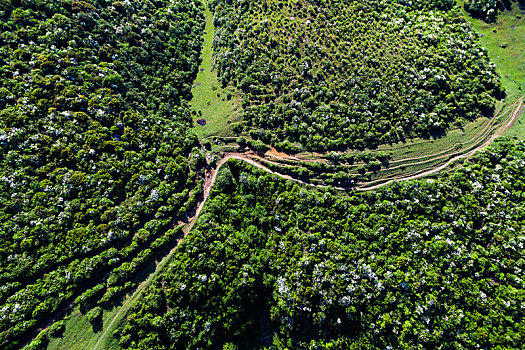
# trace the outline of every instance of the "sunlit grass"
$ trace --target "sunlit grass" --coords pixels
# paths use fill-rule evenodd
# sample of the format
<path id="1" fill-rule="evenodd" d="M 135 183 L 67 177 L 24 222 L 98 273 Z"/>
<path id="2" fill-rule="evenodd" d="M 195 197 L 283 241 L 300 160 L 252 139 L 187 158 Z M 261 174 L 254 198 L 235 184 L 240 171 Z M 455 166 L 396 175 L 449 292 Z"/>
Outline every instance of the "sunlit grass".
<path id="1" fill-rule="evenodd" d="M 489 58 L 497 65 L 497 71 L 501 78 L 502 83 L 510 98 L 520 95 L 525 98 L 525 11 L 520 8 L 518 3 L 512 2 L 512 10 L 500 12 L 496 23 L 488 24 L 478 19 L 474 19 L 469 16 L 463 11 L 471 23 L 474 29 L 482 35 L 480 39 L 480 45 L 488 50 Z M 513 127 L 507 130 L 504 135 L 521 139 L 525 138 L 525 114 L 522 113 Z M 464 2 L 460 0 L 460 5 Z"/>
<path id="2" fill-rule="evenodd" d="M 214 36 L 213 15 L 206 4 L 205 17 L 206 15 L 206 24 L 204 36 L 204 43 L 202 55 L 202 62 L 192 90 L 193 98 L 190 103 L 193 108 L 199 115 L 195 116 L 193 120 L 206 119 L 206 125 L 202 126 L 195 123 L 195 130 L 200 139 L 213 135 L 222 136 L 233 136 L 230 126 L 230 124 L 239 120 L 240 101 L 238 96 L 232 88 L 223 89 L 217 78 L 217 74 L 213 66 L 213 51 L 212 44 Z"/>

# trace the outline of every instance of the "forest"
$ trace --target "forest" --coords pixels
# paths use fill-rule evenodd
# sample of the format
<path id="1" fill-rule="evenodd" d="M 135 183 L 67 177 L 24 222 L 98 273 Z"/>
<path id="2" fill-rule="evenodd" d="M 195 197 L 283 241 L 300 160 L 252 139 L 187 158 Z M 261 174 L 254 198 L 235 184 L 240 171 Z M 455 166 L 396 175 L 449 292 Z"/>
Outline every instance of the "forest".
<path id="1" fill-rule="evenodd" d="M 214 0 L 211 5 L 215 12 L 216 38 L 214 44 L 217 68 L 222 84 L 236 86 L 242 91 L 246 130 L 252 138 L 286 151 L 305 149 L 318 151 L 339 149 L 372 147 L 416 136 L 441 135 L 450 127 L 493 113 L 495 101 L 502 94 L 499 79 L 485 51 L 478 46 L 476 34 L 462 16 L 452 0 L 407 2 L 398 0 L 344 1 L 226 1 Z"/>
<path id="2" fill-rule="evenodd" d="M 510 2 L 502 0 L 340 0 L 0 0 L 0 349 L 53 350 L 52 341 L 65 336 L 73 309 L 85 319 L 90 334 L 106 333 L 116 349 L 521 349 L 525 338 L 525 254 L 525 142 L 519 138 L 489 138 L 504 124 L 522 129 L 523 93 L 520 85 L 506 101 L 508 79 L 490 58 L 466 16 L 478 17 L 483 26 L 496 23 Z M 444 172 L 422 179 L 392 183 L 375 190 L 358 191 L 356 185 L 380 171 L 421 163 L 435 156 L 451 162 Z M 478 120 L 485 120 L 468 129 L 479 138 L 458 141 L 428 154 L 397 153 L 381 146 L 401 142 L 432 143 Z M 198 138 L 207 119 L 228 136 Z M 204 114 L 194 106 L 229 106 L 233 112 L 216 110 Z M 492 143 L 488 148 L 461 162 L 458 155 Z M 108 311 L 117 309 L 112 328 L 104 322 Z M 521 55 L 518 45 L 510 41 L 501 48 Z M 203 65 L 203 47 L 214 56 Z M 205 67 L 211 67 L 203 81 L 196 81 Z M 107 348 L 106 337 L 94 349 Z M 196 91 L 206 91 L 194 105 Z M 74 349 L 66 340 L 60 349 Z"/>
<path id="3" fill-rule="evenodd" d="M 525 228 L 525 143 L 501 141 L 452 172 L 432 178 L 393 184 L 376 191 L 342 196 L 332 190 L 309 190 L 237 161 L 231 161 L 220 175 L 207 206 L 207 212 L 199 218 L 193 233 L 182 244 L 168 271 L 152 284 L 118 333 L 121 346 L 126 349 L 471 349 L 520 349 L 525 335 L 524 307 L 525 303 L 524 254 Z"/>
<path id="4" fill-rule="evenodd" d="M 201 189 L 197 174 L 202 158 L 198 150 L 199 142 L 190 129 L 192 121 L 187 101 L 191 96 L 191 86 L 200 61 L 201 31 L 204 26 L 201 3 L 194 1 L 173 2 L 161 0 L 133 1 L 34 1 L 1 0 L 0 8 L 0 241 L 0 349 L 16 348 L 34 327 L 86 290 L 80 301 L 96 297 L 100 305 L 132 286 L 130 277 L 136 268 L 149 261 L 156 251 L 180 233 L 176 230 L 167 231 L 174 218 L 182 216 L 193 207 Z"/>

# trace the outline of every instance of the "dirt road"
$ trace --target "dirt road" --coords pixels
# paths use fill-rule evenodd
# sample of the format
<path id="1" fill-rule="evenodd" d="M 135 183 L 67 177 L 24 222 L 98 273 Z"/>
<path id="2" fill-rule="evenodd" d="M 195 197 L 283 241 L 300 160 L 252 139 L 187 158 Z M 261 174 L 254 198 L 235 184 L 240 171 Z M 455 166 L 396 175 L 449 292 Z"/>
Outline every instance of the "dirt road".
<path id="1" fill-rule="evenodd" d="M 233 159 L 241 160 L 262 170 L 288 180 L 312 187 L 325 188 L 329 186 L 312 184 L 292 177 L 288 175 L 278 173 L 271 170 L 259 162 L 262 158 L 253 153 L 225 153 L 221 160 L 217 164 L 216 168 L 206 172 L 202 198 L 196 209 L 193 217 L 184 222 L 180 222 L 180 225 L 185 225 L 184 230 L 184 237 L 178 240 L 175 245 L 165 257 L 158 263 L 154 272 L 144 280 L 130 297 L 126 299 L 120 309 L 106 327 L 97 342 L 94 349 L 102 349 L 107 340 L 112 333 L 114 328 L 133 306 L 136 300 L 139 298 L 143 291 L 160 272 L 176 251 L 180 243 L 191 230 L 195 224 L 205 204 L 216 181 L 217 175 L 220 169 L 228 160 Z M 469 157 L 489 145 L 506 130 L 514 124 L 518 116 L 523 109 L 523 100 L 521 100 L 513 114 L 505 124 L 494 134 L 479 146 L 463 154 L 455 156 L 440 166 L 409 176 L 400 176 L 372 186 L 364 186 L 356 187 L 355 190 L 362 191 L 367 191 L 374 190 L 387 185 L 395 181 L 404 181 L 418 179 L 438 172 L 445 169 L 452 163 L 460 159 Z M 331 186 L 330 187 L 338 190 L 349 191 L 349 189 L 340 187 Z M 276 152 L 272 156 L 283 156 Z"/>

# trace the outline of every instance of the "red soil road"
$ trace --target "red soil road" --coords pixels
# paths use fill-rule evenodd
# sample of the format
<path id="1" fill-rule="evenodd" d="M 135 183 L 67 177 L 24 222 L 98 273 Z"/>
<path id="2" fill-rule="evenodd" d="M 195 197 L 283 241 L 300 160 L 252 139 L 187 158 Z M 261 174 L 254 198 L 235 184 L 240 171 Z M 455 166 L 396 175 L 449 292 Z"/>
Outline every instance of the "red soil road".
<path id="1" fill-rule="evenodd" d="M 313 187 L 325 188 L 330 186 L 312 184 L 299 180 L 287 175 L 277 173 L 269 169 L 255 160 L 253 158 L 261 158 L 250 152 L 246 153 L 225 153 L 223 158 L 218 162 L 217 167 L 209 172 L 205 172 L 205 179 L 203 193 L 203 197 L 196 210 L 195 215 L 186 222 L 178 222 L 182 225 L 187 225 L 184 229 L 184 237 L 179 239 L 168 255 L 164 257 L 157 267 L 162 266 L 175 252 L 179 244 L 183 241 L 185 236 L 190 232 L 204 207 L 217 176 L 219 169 L 230 159 L 236 159 L 244 161 L 271 174 L 274 174 L 282 178 Z M 523 111 L 523 100 L 520 100 L 518 107 L 506 123 L 493 135 L 481 145 L 463 154 L 454 157 L 445 163 L 435 168 L 410 176 L 400 177 L 375 185 L 367 187 L 357 187 L 356 190 L 361 191 L 368 191 L 377 189 L 395 181 L 402 181 L 418 179 L 435 173 L 445 169 L 453 162 L 460 159 L 470 157 L 476 152 L 488 146 L 506 130 L 514 124 L 518 116 Z M 95 348 L 98 348 L 105 343 L 113 324 L 118 321 L 122 315 L 132 307 L 128 303 L 132 301 L 137 294 L 142 292 L 152 279 L 155 272 L 150 277 L 143 281 L 135 291 L 132 296 L 127 299 L 105 329 L 96 344 Z M 68 309 L 72 308 L 73 302 L 56 313 L 57 318 L 47 321 L 44 330 Z M 335 189 L 347 191 L 348 189 L 332 186 L 331 187 Z M 276 154 L 272 151 L 273 155 L 282 156 L 282 154 Z"/>

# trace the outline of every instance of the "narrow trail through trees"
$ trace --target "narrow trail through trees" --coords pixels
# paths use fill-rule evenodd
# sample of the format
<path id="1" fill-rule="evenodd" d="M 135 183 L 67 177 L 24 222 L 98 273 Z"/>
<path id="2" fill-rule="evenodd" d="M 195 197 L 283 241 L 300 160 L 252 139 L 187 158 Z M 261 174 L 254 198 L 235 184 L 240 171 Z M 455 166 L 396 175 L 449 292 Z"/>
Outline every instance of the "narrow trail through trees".
<path id="1" fill-rule="evenodd" d="M 462 144 L 474 144 L 462 153 L 452 148 L 440 150 L 434 154 L 425 154 L 423 157 L 431 159 L 419 162 L 424 163 L 442 158 L 445 162 L 422 170 L 416 173 L 407 173 L 362 183 L 353 188 L 349 188 L 309 183 L 285 174 L 273 171 L 260 162 L 273 159 L 277 161 L 316 162 L 327 162 L 326 158 L 322 158 L 322 154 L 314 153 L 315 158 L 305 158 L 299 155 L 289 155 L 279 152 L 272 148 L 266 154 L 262 156 L 253 152 L 225 152 L 214 169 L 205 170 L 202 197 L 197 205 L 193 216 L 183 221 L 176 222 L 175 226 L 183 226 L 183 236 L 174 242 L 168 253 L 159 261 L 155 262 L 155 268 L 138 286 L 133 293 L 125 299 L 119 309 L 99 334 L 97 341 L 93 349 L 104 349 L 116 328 L 133 307 L 144 291 L 165 269 L 181 243 L 192 229 L 204 208 L 222 166 L 232 159 L 243 161 L 268 173 L 306 186 L 321 188 L 331 188 L 342 191 L 368 191 L 375 190 L 396 181 L 405 181 L 417 179 L 437 173 L 445 169 L 458 160 L 470 157 L 475 153 L 489 145 L 506 130 L 514 124 L 518 116 L 523 111 L 523 99 L 520 99 L 514 112 L 509 114 L 508 119 L 490 136 L 496 117 L 492 118 L 472 139 L 462 142 Z M 421 157 L 413 157 L 411 158 L 399 159 L 393 162 L 398 167 L 411 161 L 421 159 Z M 208 23 L 206 30 L 215 30 L 208 24 L 213 23 L 209 17 L 213 15 L 210 11 L 205 11 Z M 56 318 L 47 322 L 47 326 L 58 319 Z M 63 310 L 71 309 L 71 303 Z M 58 314 L 63 316 L 63 312 Z"/>
<path id="2" fill-rule="evenodd" d="M 135 301 L 139 298 L 142 292 L 163 269 L 169 261 L 186 235 L 191 231 L 204 207 L 217 178 L 217 175 L 221 167 L 231 159 L 235 159 L 247 162 L 249 164 L 273 175 L 305 185 L 313 187 L 324 188 L 330 187 L 339 190 L 352 191 L 346 188 L 313 184 L 294 178 L 288 175 L 280 174 L 269 169 L 257 161 L 258 156 L 252 153 L 225 153 L 221 160 L 218 162 L 216 168 L 211 170 L 206 177 L 203 190 L 203 196 L 197 207 L 194 216 L 185 223 L 184 233 L 184 237 L 178 240 L 175 245 L 170 251 L 157 265 L 156 269 L 147 279 L 143 281 L 131 296 L 125 300 L 121 308 L 110 322 L 101 335 L 94 349 L 100 349 L 105 343 L 112 332 L 113 328 L 133 305 Z M 357 187 L 353 190 L 362 191 L 371 191 L 387 185 L 395 181 L 405 181 L 418 179 L 430 175 L 434 174 L 445 169 L 451 164 L 457 160 L 470 157 L 475 153 L 490 145 L 498 137 L 506 130 L 514 124 L 518 116 L 523 110 L 523 100 L 520 100 L 517 107 L 506 122 L 489 138 L 481 145 L 462 154 L 453 157 L 443 164 L 414 175 L 402 176 L 368 187 Z"/>

